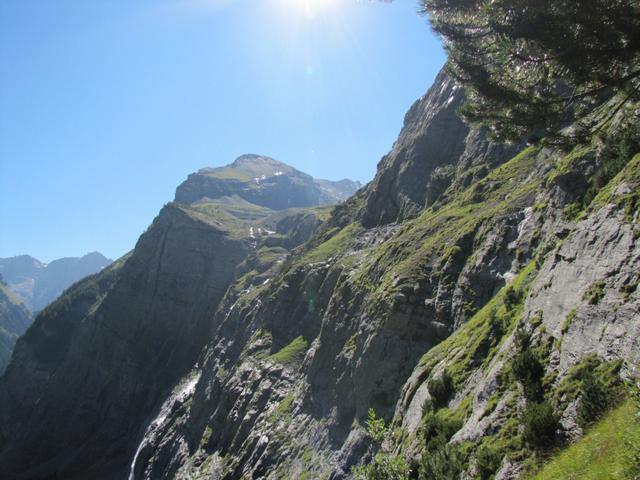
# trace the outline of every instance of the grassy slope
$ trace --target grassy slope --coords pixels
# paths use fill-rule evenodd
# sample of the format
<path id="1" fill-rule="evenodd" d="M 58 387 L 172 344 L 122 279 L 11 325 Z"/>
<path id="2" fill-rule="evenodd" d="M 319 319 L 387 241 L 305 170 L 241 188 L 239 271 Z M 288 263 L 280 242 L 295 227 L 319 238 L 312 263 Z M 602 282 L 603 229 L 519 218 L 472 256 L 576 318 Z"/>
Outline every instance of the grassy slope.
<path id="1" fill-rule="evenodd" d="M 602 420 L 589 430 L 584 437 L 549 462 L 533 479 L 538 480 L 605 480 L 628 479 L 634 478 L 628 473 L 628 462 L 627 457 L 630 445 L 635 445 L 640 450 L 640 419 L 635 416 L 634 405 L 632 401 L 626 401 L 623 405 L 608 413 Z"/>

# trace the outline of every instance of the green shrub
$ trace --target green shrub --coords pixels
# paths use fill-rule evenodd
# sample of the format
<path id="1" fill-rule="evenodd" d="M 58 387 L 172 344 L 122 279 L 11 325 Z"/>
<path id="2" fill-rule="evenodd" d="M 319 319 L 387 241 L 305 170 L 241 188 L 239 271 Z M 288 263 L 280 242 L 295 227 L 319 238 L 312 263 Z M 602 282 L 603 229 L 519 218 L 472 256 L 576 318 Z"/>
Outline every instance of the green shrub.
<path id="1" fill-rule="evenodd" d="M 201 446 L 207 447 L 211 438 L 213 434 L 213 430 L 211 426 L 207 426 L 205 429 L 201 438 Z"/>
<path id="2" fill-rule="evenodd" d="M 509 286 L 505 291 L 504 296 L 504 303 L 507 309 L 510 310 L 514 308 L 521 302 L 523 293 L 518 289 L 514 288 L 513 286 Z"/>
<path id="3" fill-rule="evenodd" d="M 285 397 L 281 401 L 272 412 L 268 415 L 267 420 L 272 423 L 276 422 L 281 419 L 288 420 L 290 419 L 295 397 L 292 392 Z"/>
<path id="4" fill-rule="evenodd" d="M 603 413 L 610 409 L 614 401 L 610 390 L 600 381 L 596 377 L 591 369 L 586 369 L 582 376 L 582 381 L 580 389 L 580 402 L 578 408 L 578 422 L 583 428 L 593 423 L 600 418 Z"/>
<path id="5" fill-rule="evenodd" d="M 597 281 L 592 283 L 588 289 L 582 298 L 590 303 L 588 304 L 595 305 L 601 301 L 605 294 L 604 287 L 605 289 L 606 283 L 603 281 Z"/>
<path id="6" fill-rule="evenodd" d="M 441 376 L 430 380 L 428 385 L 428 389 L 431 396 L 431 405 L 436 409 L 444 407 L 448 402 L 454 393 L 455 392 L 452 378 L 446 370 L 444 370 Z"/>
<path id="7" fill-rule="evenodd" d="M 480 447 L 476 453 L 476 469 L 478 477 L 482 480 L 488 480 L 497 472 L 501 465 L 503 456 L 496 450 L 486 447 Z"/>
<path id="8" fill-rule="evenodd" d="M 396 456 L 385 453 L 377 453 L 370 465 L 355 467 L 352 471 L 355 480 L 409 480 L 410 468 L 406 461 L 400 456 Z"/>
<path id="9" fill-rule="evenodd" d="M 627 163 L 640 149 L 640 129 L 637 124 L 633 123 L 620 130 L 617 131 L 608 137 L 605 142 L 604 147 L 600 153 L 601 165 L 591 179 L 591 187 L 585 197 L 585 205 L 589 203 L 596 195 L 598 191 L 607 185 L 624 167 Z"/>
<path id="10" fill-rule="evenodd" d="M 623 298 L 626 303 L 630 300 L 631 296 L 637 289 L 639 284 L 638 282 L 636 282 L 629 284 L 625 285 L 620 288 L 620 292 L 623 293 Z"/>
<path id="11" fill-rule="evenodd" d="M 369 408 L 368 412 L 367 425 L 367 433 L 374 441 L 378 443 L 382 443 L 388 432 L 388 429 L 385 423 L 384 419 L 376 417 L 376 414 L 373 408 Z"/>
<path id="12" fill-rule="evenodd" d="M 568 314 L 563 323 L 561 330 L 561 332 L 563 335 L 567 333 L 573 320 L 577 314 L 577 309 L 573 308 Z"/>
<path id="13" fill-rule="evenodd" d="M 531 348 L 530 336 L 521 330 L 516 331 L 516 344 L 517 352 L 513 359 L 511 369 L 518 381 L 522 384 L 525 397 L 530 400 L 537 401 L 541 400 L 543 396 L 542 380 L 544 376 L 544 367 Z"/>
<path id="14" fill-rule="evenodd" d="M 530 402 L 522 416 L 522 423 L 524 427 L 524 438 L 531 446 L 544 449 L 548 448 L 554 445 L 555 441 L 556 431 L 560 425 L 553 411 L 551 404 L 547 401 L 541 402 Z"/>
<path id="15" fill-rule="evenodd" d="M 459 478 L 464 469 L 464 460 L 463 456 L 456 445 L 445 444 L 432 451 L 423 453 L 420 459 L 418 467 L 418 478 L 421 480 L 450 480 Z"/>
<path id="16" fill-rule="evenodd" d="M 634 474 L 633 455 L 640 460 L 640 418 L 635 418 L 635 410 L 631 401 L 626 401 L 619 407 L 604 415 L 602 419 L 588 429 L 582 438 L 562 451 L 546 462 L 542 470 L 533 479 L 538 480 L 636 480 L 640 474 L 640 468 Z"/>
<path id="17" fill-rule="evenodd" d="M 444 417 L 432 412 L 428 412 L 423 419 L 421 427 L 421 433 L 424 440 L 424 446 L 427 451 L 433 451 L 448 442 L 451 438 L 462 426 L 462 422 L 456 418 Z"/>

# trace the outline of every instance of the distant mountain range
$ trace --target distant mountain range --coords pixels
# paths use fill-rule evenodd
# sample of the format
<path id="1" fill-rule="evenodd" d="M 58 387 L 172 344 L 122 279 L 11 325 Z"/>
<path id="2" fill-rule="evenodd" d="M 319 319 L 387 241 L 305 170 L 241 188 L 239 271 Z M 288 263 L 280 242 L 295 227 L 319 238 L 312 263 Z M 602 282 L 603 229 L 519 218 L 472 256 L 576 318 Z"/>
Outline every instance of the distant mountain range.
<path id="1" fill-rule="evenodd" d="M 80 257 L 70 257 L 58 259 L 46 264 L 28 255 L 23 255 L 6 258 L 0 258 L 0 274 L 3 278 L 5 283 L 32 312 L 37 313 L 58 297 L 62 292 L 72 284 L 88 275 L 96 273 L 113 261 L 97 252 L 93 252 Z"/>

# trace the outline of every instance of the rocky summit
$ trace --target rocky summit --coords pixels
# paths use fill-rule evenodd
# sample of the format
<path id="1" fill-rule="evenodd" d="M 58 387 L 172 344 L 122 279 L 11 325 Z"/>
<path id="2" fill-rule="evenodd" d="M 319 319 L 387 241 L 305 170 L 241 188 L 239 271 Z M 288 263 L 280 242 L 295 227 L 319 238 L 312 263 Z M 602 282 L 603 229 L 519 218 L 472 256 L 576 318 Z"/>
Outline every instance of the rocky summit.
<path id="1" fill-rule="evenodd" d="M 211 200 L 236 195 L 251 203 L 275 210 L 293 208 L 312 207 L 335 204 L 348 198 L 362 185 L 358 182 L 347 180 L 336 181 L 318 180 L 288 165 L 268 157 L 257 155 L 243 155 L 227 166 L 216 168 L 205 168 L 191 175 L 176 189 L 175 201 L 183 203 L 192 203 L 204 200 Z"/>
<path id="2" fill-rule="evenodd" d="M 31 328 L 17 341 L 14 356 L 0 383 L 0 477 L 10 479 L 340 479 L 355 478 L 512 479 L 529 477 L 555 453 L 576 441 L 610 408 L 625 404 L 625 385 L 640 362 L 640 197 L 640 158 L 637 105 L 620 108 L 614 98 L 603 99 L 597 114 L 610 115 L 606 127 L 587 141 L 569 148 L 551 144 L 499 144 L 490 140 L 484 128 L 466 125 L 457 115 L 465 90 L 442 72 L 427 93 L 410 108 L 397 142 L 379 164 L 375 179 L 359 191 L 354 183 L 318 181 L 272 159 L 245 155 L 227 167 L 198 171 L 177 188 L 175 201 L 165 206 L 130 254 L 74 286 L 41 313 Z M 623 424 L 633 425 L 633 408 L 614 411 Z"/>

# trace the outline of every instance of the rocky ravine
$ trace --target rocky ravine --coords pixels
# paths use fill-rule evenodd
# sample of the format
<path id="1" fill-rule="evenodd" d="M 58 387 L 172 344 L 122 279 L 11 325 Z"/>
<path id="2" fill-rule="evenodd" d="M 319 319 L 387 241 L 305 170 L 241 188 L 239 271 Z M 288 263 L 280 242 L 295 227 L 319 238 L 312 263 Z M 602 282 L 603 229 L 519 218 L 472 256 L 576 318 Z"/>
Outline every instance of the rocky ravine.
<path id="1" fill-rule="evenodd" d="M 254 208 L 231 201 L 242 222 L 259 222 L 267 235 L 245 239 L 237 234 L 249 224 L 229 222 L 228 191 L 217 202 L 167 206 L 130 256 L 82 285 L 47 310 L 18 343 L 14 359 L 0 385 L 0 471 L 6 478 L 227 478 L 347 478 L 355 465 L 369 462 L 377 452 L 409 462 L 417 475 L 424 475 L 433 458 L 445 458 L 454 471 L 448 478 L 494 474 L 499 478 L 517 478 L 537 449 L 521 431 L 525 406 L 545 400 L 562 421 L 556 436 L 571 437 L 581 433 L 575 416 L 581 372 L 592 370 L 613 389 L 640 359 L 638 204 L 640 155 L 629 157 L 624 132 L 637 121 L 632 110 L 618 113 L 607 134 L 568 153 L 552 148 L 493 145 L 481 130 L 465 127 L 454 114 L 463 92 L 443 74 L 429 92 L 410 109 L 401 135 L 370 185 L 336 208 L 324 224 L 312 220 L 299 242 L 319 227 L 314 236 L 287 256 L 297 220 L 256 220 Z M 371 407 L 394 428 L 380 446 L 366 434 L 366 417 Z M 532 353 L 543 372 L 527 384 L 510 365 L 525 351 Z M 545 393 L 529 391 L 540 383 Z M 283 232 L 270 234 L 277 223 Z"/>

